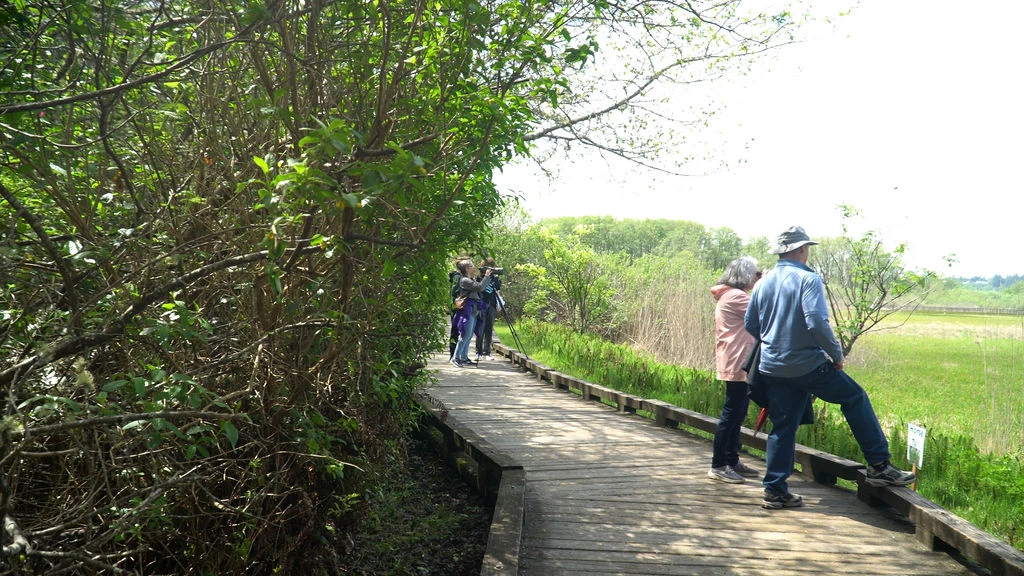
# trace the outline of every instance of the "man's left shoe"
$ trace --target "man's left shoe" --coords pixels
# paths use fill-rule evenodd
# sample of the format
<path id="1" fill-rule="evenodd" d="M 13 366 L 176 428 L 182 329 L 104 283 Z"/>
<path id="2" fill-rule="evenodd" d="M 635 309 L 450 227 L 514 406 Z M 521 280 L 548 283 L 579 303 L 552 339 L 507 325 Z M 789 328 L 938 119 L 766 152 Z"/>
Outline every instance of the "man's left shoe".
<path id="1" fill-rule="evenodd" d="M 746 465 L 741 461 L 737 461 L 737 463 L 731 466 L 732 470 L 741 476 L 748 478 L 752 478 L 757 477 L 761 475 L 760 471 L 754 468 L 750 467 Z"/>
<path id="2" fill-rule="evenodd" d="M 916 481 L 916 475 L 912 472 L 903 471 L 893 466 L 887 461 L 882 464 L 880 468 L 870 465 L 867 468 L 867 483 L 872 486 L 878 487 L 883 486 L 906 486 Z"/>
<path id="3" fill-rule="evenodd" d="M 779 495 L 766 490 L 762 502 L 762 508 L 774 510 L 777 509 L 802 507 L 804 503 L 801 496 L 792 493 L 788 493 L 784 495 Z"/>

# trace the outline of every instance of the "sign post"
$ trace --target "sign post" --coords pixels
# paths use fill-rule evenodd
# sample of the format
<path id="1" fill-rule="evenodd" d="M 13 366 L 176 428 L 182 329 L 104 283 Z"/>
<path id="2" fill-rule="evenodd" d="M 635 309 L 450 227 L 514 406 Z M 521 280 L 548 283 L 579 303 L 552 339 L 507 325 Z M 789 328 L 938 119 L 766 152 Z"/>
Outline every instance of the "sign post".
<path id="1" fill-rule="evenodd" d="M 912 472 L 916 475 L 920 467 L 923 467 L 923 458 L 926 432 L 926 428 L 914 423 L 908 424 L 907 447 L 907 460 L 912 463 Z M 911 485 L 911 489 L 916 491 L 916 481 Z"/>

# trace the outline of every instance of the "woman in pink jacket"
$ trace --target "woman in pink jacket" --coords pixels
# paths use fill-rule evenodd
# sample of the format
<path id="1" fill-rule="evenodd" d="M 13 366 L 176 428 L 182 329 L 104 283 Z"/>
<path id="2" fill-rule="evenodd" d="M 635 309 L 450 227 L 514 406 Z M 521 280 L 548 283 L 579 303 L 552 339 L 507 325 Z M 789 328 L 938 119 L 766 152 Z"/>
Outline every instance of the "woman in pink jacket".
<path id="1" fill-rule="evenodd" d="M 756 477 L 761 473 L 739 461 L 740 429 L 747 413 L 749 401 L 745 373 L 740 366 L 757 340 L 744 329 L 744 317 L 749 301 L 749 292 L 762 275 L 754 258 L 742 257 L 731 262 L 710 291 L 717 301 L 715 310 L 716 330 L 716 353 L 717 377 L 726 383 L 726 396 L 714 437 L 712 463 L 708 475 L 711 479 L 731 483 L 743 483 L 746 477 Z"/>

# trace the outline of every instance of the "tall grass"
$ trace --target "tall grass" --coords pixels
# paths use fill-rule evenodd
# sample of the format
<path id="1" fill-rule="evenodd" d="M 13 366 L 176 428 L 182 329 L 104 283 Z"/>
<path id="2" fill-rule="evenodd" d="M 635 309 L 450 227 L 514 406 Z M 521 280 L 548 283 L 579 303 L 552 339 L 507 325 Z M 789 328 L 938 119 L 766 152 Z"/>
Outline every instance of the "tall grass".
<path id="1" fill-rule="evenodd" d="M 637 302 L 624 329 L 627 338 L 638 349 L 646 352 L 661 362 L 709 370 L 715 365 L 714 318 L 715 302 L 709 291 L 711 285 L 707 272 L 684 268 L 673 274 L 656 276 L 640 295 L 636 296 Z"/>
<path id="2" fill-rule="evenodd" d="M 564 327 L 525 319 L 518 323 L 516 332 L 533 358 L 543 363 L 580 378 L 642 397 L 663 399 L 676 405 L 704 413 L 716 406 L 720 409 L 724 399 L 722 388 L 709 372 L 671 364 L 658 363 L 651 355 L 635 350 L 629 346 L 611 343 L 594 335 L 576 333 Z M 496 326 L 497 334 L 506 342 L 510 341 L 502 328 Z"/>
<path id="3" fill-rule="evenodd" d="M 1019 453 L 982 452 L 966 427 L 946 424 L 967 421 L 958 416 L 941 419 L 923 418 L 924 411 L 904 410 L 903 405 L 920 406 L 929 401 L 945 407 L 947 412 L 958 413 L 977 396 L 955 376 L 930 388 L 902 383 L 901 390 L 916 392 L 901 399 L 900 394 L 888 395 L 889 388 L 875 384 L 868 389 L 887 434 L 895 464 L 906 468 L 906 432 L 908 422 L 915 420 L 928 425 L 924 464 L 920 471 L 918 488 L 923 495 L 1019 548 L 1024 549 L 1024 535 L 1018 534 L 1018 526 L 1024 525 L 1024 462 Z M 567 329 L 522 319 L 517 326 L 517 336 L 537 360 L 560 371 L 626 392 L 664 401 L 717 418 L 724 400 L 724 390 L 711 371 L 658 363 L 651 354 L 603 341 L 595 336 L 579 335 Z M 837 406 L 816 401 L 816 424 L 800 428 L 797 439 L 800 443 L 856 461 L 863 461 L 862 454 Z M 895 360 L 887 365 L 893 373 L 910 361 Z M 752 405 L 745 424 L 751 426 L 757 409 Z M 948 394 L 933 397 L 930 391 L 945 387 Z M 1024 394 L 1019 388 L 1012 394 L 1012 386 L 1009 394 L 1018 402 Z M 942 347 L 942 353 L 948 363 L 948 347 Z M 499 329 L 499 336 L 508 341 L 508 335 Z M 884 341 L 876 340 L 872 346 L 884 346 Z M 880 353 L 876 347 L 864 356 Z M 919 354 L 929 356 L 917 348 L 912 348 Z M 943 363 L 931 356 L 933 363 Z"/>

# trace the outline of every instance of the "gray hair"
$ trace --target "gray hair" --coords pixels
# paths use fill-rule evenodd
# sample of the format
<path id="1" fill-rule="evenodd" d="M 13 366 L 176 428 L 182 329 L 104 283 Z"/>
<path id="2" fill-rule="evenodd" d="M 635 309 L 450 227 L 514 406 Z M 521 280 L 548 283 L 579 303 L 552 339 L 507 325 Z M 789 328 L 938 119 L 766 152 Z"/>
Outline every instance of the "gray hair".
<path id="1" fill-rule="evenodd" d="M 757 260 L 749 256 L 744 256 L 734 260 L 727 265 L 723 273 L 717 281 L 718 284 L 722 284 L 741 289 L 746 289 L 753 285 L 755 281 L 755 277 L 759 271 Z"/>

